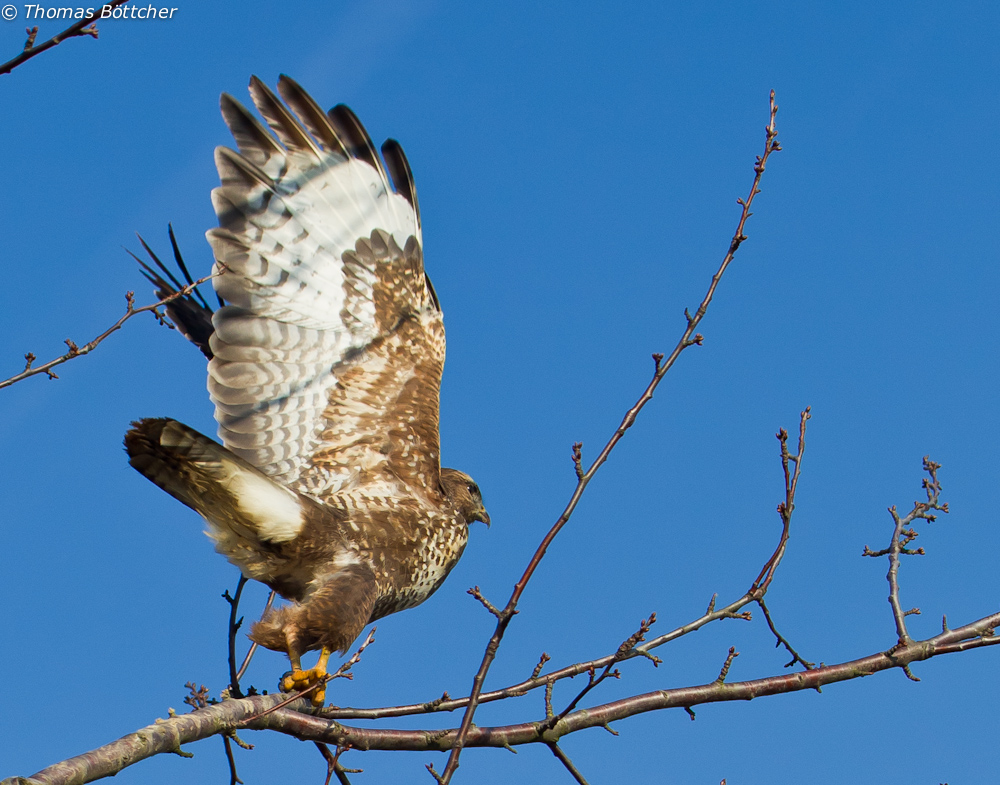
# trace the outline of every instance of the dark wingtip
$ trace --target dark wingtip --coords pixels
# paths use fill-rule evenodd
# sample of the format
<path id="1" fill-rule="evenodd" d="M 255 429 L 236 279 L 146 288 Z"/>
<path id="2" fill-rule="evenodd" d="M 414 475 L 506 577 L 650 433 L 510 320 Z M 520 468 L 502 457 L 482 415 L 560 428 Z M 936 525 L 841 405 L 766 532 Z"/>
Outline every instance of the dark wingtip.
<path id="1" fill-rule="evenodd" d="M 165 309 L 174 326 L 210 360 L 213 356 L 209 343 L 214 328 L 212 321 L 213 311 L 198 288 L 194 287 L 181 297 L 177 297 L 165 305 Z M 174 295 L 186 287 L 195 283 L 183 258 L 172 225 L 168 225 L 168 233 L 175 263 L 181 275 L 188 283 L 183 283 L 157 255 L 141 235 L 137 234 L 137 238 L 159 272 L 126 248 L 126 252 L 139 264 L 143 274 L 153 285 L 157 295 L 161 299 Z M 224 305 L 220 298 L 220 306 Z"/>

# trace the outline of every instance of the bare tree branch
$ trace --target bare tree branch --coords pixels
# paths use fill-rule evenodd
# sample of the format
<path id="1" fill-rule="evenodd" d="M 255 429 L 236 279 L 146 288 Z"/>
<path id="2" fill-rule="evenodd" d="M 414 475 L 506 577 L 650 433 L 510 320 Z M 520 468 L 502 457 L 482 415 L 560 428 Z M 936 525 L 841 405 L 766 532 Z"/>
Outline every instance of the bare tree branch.
<path id="1" fill-rule="evenodd" d="M 86 36 L 98 39 L 98 30 L 94 22 L 100 18 L 100 14 L 96 12 L 80 19 L 68 28 L 55 36 L 36 46 L 35 41 L 39 27 L 27 28 L 28 38 L 22 52 L 10 60 L 0 65 L 0 75 L 9 73 L 15 68 L 30 59 L 70 38 Z M 112 9 L 125 4 L 129 0 L 111 0 L 103 5 Z"/>
<path id="2" fill-rule="evenodd" d="M 777 510 L 783 522 L 783 531 L 776 550 L 754 582 L 750 593 L 763 597 L 773 579 L 776 569 L 784 554 L 790 532 L 791 518 L 794 508 L 794 500 L 805 450 L 806 425 L 811 416 L 811 407 L 807 406 L 800 416 L 798 451 L 794 456 L 789 453 L 787 447 L 788 432 L 782 427 L 777 435 L 780 445 L 780 452 L 785 481 L 785 500 L 777 506 Z M 794 470 L 789 468 L 793 462 Z"/>
<path id="3" fill-rule="evenodd" d="M 555 756 L 565 767 L 574 778 L 579 785 L 589 785 L 587 781 L 582 774 L 559 746 L 559 745 L 553 742 L 548 745 Z"/>
<path id="4" fill-rule="evenodd" d="M 904 612 L 900 601 L 898 575 L 901 555 L 924 555 L 924 548 L 911 549 L 907 547 L 919 534 L 910 527 L 918 518 L 933 522 L 937 518 L 931 511 L 949 512 L 947 503 L 940 503 L 941 486 L 936 473 L 942 467 L 925 456 L 923 460 L 923 467 L 930 477 L 924 479 L 922 484 L 927 497 L 927 502 L 915 502 L 911 511 L 904 517 L 900 517 L 895 504 L 887 509 L 895 522 L 889 548 L 878 551 L 871 551 L 866 545 L 862 555 L 872 557 L 889 556 L 889 566 L 887 577 L 890 589 L 888 600 L 891 606 L 900 644 L 907 644 L 910 640 L 905 621 L 906 616 L 921 613 L 917 607 Z"/>
<path id="5" fill-rule="evenodd" d="M 767 606 L 762 597 L 758 602 L 758 604 L 764 615 L 767 625 L 776 638 L 776 642 L 775 647 L 784 646 L 788 652 L 792 655 L 792 659 L 783 666 L 787 668 L 798 662 L 807 670 L 814 668 L 816 663 L 804 660 L 781 634 L 777 631 Z"/>
<path id="6" fill-rule="evenodd" d="M 228 689 L 228 697 L 239 698 L 244 696 L 239 682 L 249 665 L 258 647 L 257 643 L 252 643 L 239 668 L 236 667 L 236 640 L 238 631 L 242 625 L 243 617 L 238 617 L 238 610 L 244 587 L 249 580 L 241 572 L 234 595 L 230 595 L 227 589 L 222 596 L 230 604 L 230 611 L 228 627 L 228 661 L 230 676 L 230 683 Z M 261 615 L 265 615 L 270 608 L 276 596 L 276 592 L 272 590 L 269 595 Z"/>
<path id="7" fill-rule="evenodd" d="M 286 699 L 284 695 L 264 695 L 224 701 L 158 722 L 95 750 L 51 766 L 29 778 L 9 778 L 0 785 L 57 785 L 88 782 L 112 775 L 130 765 L 157 754 L 180 751 L 182 745 L 239 729 L 274 730 L 304 740 L 368 750 L 444 751 L 454 749 L 459 738 L 460 728 L 439 731 L 360 728 L 346 726 L 313 714 L 311 703 L 301 698 L 280 709 L 276 707 Z M 754 698 L 811 689 L 905 666 L 937 656 L 1000 643 L 993 631 L 1000 623 L 1000 611 L 936 636 L 848 662 L 742 682 L 713 681 L 699 686 L 660 690 L 572 712 L 550 728 L 537 721 L 504 726 L 470 728 L 462 741 L 464 747 L 504 747 L 535 743 L 554 744 L 565 735 L 651 711 Z"/>
<path id="8" fill-rule="evenodd" d="M 574 444 L 573 457 L 578 479 L 576 487 L 565 509 L 539 545 L 503 610 L 498 613 L 496 628 L 488 644 L 480 666 L 474 678 L 470 697 L 454 747 L 440 779 L 443 785 L 447 785 L 457 769 L 465 737 L 469 733 L 485 680 L 507 628 L 515 613 L 519 599 L 551 543 L 570 518 L 590 481 L 637 418 L 639 413 L 651 399 L 657 386 L 685 349 L 702 343 L 703 337 L 694 332 L 705 315 L 720 281 L 746 236 L 744 230 L 754 198 L 761 192 L 759 186 L 769 156 L 780 149 L 775 121 L 778 108 L 772 89 L 769 102 L 769 122 L 765 130 L 765 143 L 763 155 L 757 157 L 754 167 L 755 175 L 748 197 L 736 200 L 742 207 L 740 218 L 727 252 L 694 316 L 685 310 L 687 326 L 671 354 L 664 359 L 654 355 L 655 367 L 653 378 L 634 406 L 627 413 L 610 439 L 586 472 L 582 472 L 582 444 Z"/>
<path id="9" fill-rule="evenodd" d="M 65 342 L 69 348 L 68 352 L 39 366 L 33 364 L 37 358 L 30 352 L 25 355 L 26 364 L 24 370 L 0 382 L 0 389 L 10 386 L 32 376 L 44 373 L 51 379 L 60 378 L 51 370 L 57 366 L 76 358 L 90 353 L 113 333 L 121 329 L 125 323 L 138 314 L 151 311 L 162 324 L 170 324 L 157 309 L 194 291 L 197 286 L 213 278 L 211 274 L 183 287 L 154 303 L 138 308 L 134 307 L 134 291 L 126 292 L 126 312 L 111 326 L 95 338 L 81 347 L 68 338 Z"/>
<path id="10" fill-rule="evenodd" d="M 249 648 L 239 669 L 236 674 L 237 683 L 242 678 L 259 646 L 256 642 L 253 642 Z M 273 589 L 269 595 L 261 614 L 261 619 L 265 615 L 271 607 L 276 597 L 276 593 Z M 233 635 L 236 635 L 234 630 Z"/>
<path id="11" fill-rule="evenodd" d="M 603 727 L 616 736 L 609 723 L 637 714 L 671 708 L 683 709 L 694 719 L 693 706 L 812 689 L 894 668 L 916 680 L 909 667 L 916 661 L 996 644 L 1000 611 L 951 631 L 943 619 L 941 634 L 915 642 L 907 631 L 905 617 L 920 610 L 903 610 L 899 597 L 899 556 L 923 553 L 908 547 L 917 534 L 911 527 L 917 518 L 934 521 L 933 511 L 947 512 L 947 504 L 940 503 L 939 465 L 924 458 L 926 502 L 915 502 L 912 512 L 902 517 L 890 507 L 894 527 L 889 547 L 876 553 L 865 547 L 864 556 L 889 556 L 889 595 L 898 641 L 891 649 L 841 664 L 817 666 L 803 659 L 778 631 L 764 599 L 786 551 L 804 455 L 809 407 L 800 413 L 797 452 L 788 450 L 788 432 L 781 428 L 777 435 L 784 478 L 784 498 L 776 508 L 782 523 L 777 545 L 744 595 L 717 610 L 715 595 L 700 618 L 646 641 L 657 616 L 652 614 L 611 654 L 541 674 L 550 657 L 543 653 L 528 679 L 499 690 L 483 693 L 485 679 L 522 595 L 551 542 L 571 517 L 586 487 L 652 397 L 654 390 L 685 349 L 703 342 L 696 330 L 706 313 L 719 283 L 745 236 L 743 232 L 770 153 L 780 150 L 775 123 L 777 108 L 772 91 L 764 155 L 757 157 L 749 197 L 737 200 L 743 211 L 727 252 L 694 316 L 685 310 L 686 328 L 669 357 L 654 353 L 654 373 L 648 385 L 594 461 L 585 470 L 581 443 L 573 444 L 572 457 L 577 484 L 567 506 L 541 542 L 503 609 L 492 605 L 477 587 L 468 591 L 496 618 L 496 625 L 467 697 L 452 699 L 448 694 L 424 703 L 383 708 L 314 707 L 302 698 L 325 682 L 299 693 L 243 696 L 239 683 L 257 647 L 252 645 L 240 668 L 236 668 L 236 635 L 242 622 L 237 611 L 246 579 L 241 576 L 234 595 L 223 594 L 230 604 L 228 628 L 229 687 L 218 701 L 210 697 L 208 689 L 191 681 L 185 703 L 193 707 L 191 714 L 170 716 L 102 747 L 46 768 L 32 777 L 6 779 L 0 785 L 51 785 L 86 782 L 112 775 L 143 759 L 167 752 L 188 756 L 181 746 L 218 734 L 223 738 L 232 785 L 239 783 L 232 743 L 250 749 L 236 734 L 240 730 L 272 730 L 314 743 L 326 762 L 326 785 L 336 776 L 339 785 L 349 785 L 348 772 L 338 760 L 347 749 L 451 752 L 440 775 L 431 764 L 427 769 L 438 783 L 450 783 L 465 747 L 514 747 L 525 744 L 545 744 L 578 783 L 587 782 L 559 744 L 562 737 L 589 727 Z M 619 677 L 618 665 L 639 656 L 660 663 L 650 651 L 721 619 L 752 620 L 747 605 L 758 604 L 774 637 L 793 657 L 786 667 L 799 663 L 806 670 L 739 682 L 727 682 L 738 651 L 731 647 L 717 677 L 707 684 L 658 690 L 592 706 L 582 705 L 606 679 Z M 134 315 L 148 309 L 164 322 L 157 308 L 187 295 L 212 276 L 191 282 L 171 232 L 171 243 L 189 285 L 182 286 L 153 254 L 154 261 L 174 283 L 161 280 L 155 269 L 144 268 L 171 293 L 156 303 L 136 310 L 130 291 L 127 312 L 115 325 L 81 349 L 68 340 L 69 353 L 35 369 L 30 354 L 24 372 L 1 383 L 0 388 L 42 372 L 56 379 L 50 368 L 90 351 Z M 542 715 L 525 723 L 477 728 L 472 719 L 479 704 L 521 696 L 542 687 L 545 701 L 534 709 Z M 340 724 L 345 719 L 377 719 L 464 709 L 459 727 L 442 729 L 359 728 Z M 586 683 L 560 712 L 553 708 L 553 686 L 560 680 L 586 674 Z M 374 627 L 354 655 L 326 679 L 351 678 L 351 669 L 374 638 Z"/>
<path id="12" fill-rule="evenodd" d="M 224 746 L 230 773 L 230 785 L 244 785 L 243 780 L 239 778 L 233 753 L 231 740 L 234 737 L 230 735 L 222 735 Z"/>
<path id="13" fill-rule="evenodd" d="M 320 752 L 327 764 L 327 771 L 324 785 L 330 785 L 331 780 L 333 775 L 336 775 L 339 785 L 351 785 L 347 773 L 360 773 L 364 770 L 358 769 L 346 769 L 339 761 L 340 756 L 347 748 L 338 748 L 337 753 L 332 753 L 326 744 L 315 742 L 315 745 Z"/>
<path id="14" fill-rule="evenodd" d="M 648 622 L 644 621 L 635 635 L 620 646 L 615 654 L 567 666 L 542 676 L 541 669 L 550 658 L 544 653 L 529 679 L 499 690 L 480 694 L 478 702 L 483 703 L 522 696 L 531 690 L 543 687 L 549 692 L 556 681 L 587 673 L 593 678 L 594 671 L 640 656 L 650 659 L 657 665 L 658 659 L 649 654 L 650 650 L 695 631 L 711 622 L 726 619 L 750 620 L 749 612 L 739 612 L 742 607 L 754 602 L 761 603 L 784 553 L 789 534 L 797 484 L 805 448 L 806 424 L 811 417 L 809 406 L 801 413 L 798 452 L 794 457 L 795 470 L 792 474 L 786 470 L 789 457 L 782 434 L 787 435 L 783 428 L 778 434 L 781 445 L 782 464 L 785 468 L 785 500 L 778 508 L 782 521 L 782 531 L 775 551 L 765 564 L 750 590 L 737 600 L 717 610 L 714 595 L 706 611 L 701 617 L 649 641 L 643 640 L 655 619 L 654 613 Z M 442 698 L 423 703 L 375 709 L 323 708 L 317 714 L 330 719 L 375 719 L 454 710 L 468 706 L 471 698 L 451 699 L 446 693 Z M 501 613 L 487 603 L 476 587 L 468 592 L 485 604 L 498 619 Z M 769 625 L 778 638 L 792 651 L 785 640 L 777 634 L 766 608 L 762 605 Z M 812 664 L 799 659 L 806 668 Z"/>
<path id="15" fill-rule="evenodd" d="M 236 698 L 243 697 L 239 684 L 239 679 L 236 664 L 236 635 L 243 622 L 243 617 L 238 617 L 238 609 L 243 590 L 248 580 L 241 572 L 234 595 L 230 595 L 227 589 L 222 596 L 230 604 L 230 611 L 228 629 L 228 660 L 230 676 L 229 695 Z"/>

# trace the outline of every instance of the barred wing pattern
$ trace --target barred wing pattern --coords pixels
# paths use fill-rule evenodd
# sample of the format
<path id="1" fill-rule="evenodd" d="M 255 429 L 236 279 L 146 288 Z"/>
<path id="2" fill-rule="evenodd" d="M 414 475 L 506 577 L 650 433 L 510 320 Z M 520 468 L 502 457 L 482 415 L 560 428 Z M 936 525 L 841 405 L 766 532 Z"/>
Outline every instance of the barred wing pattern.
<path id="1" fill-rule="evenodd" d="M 208 384 L 224 445 L 281 484 L 323 500 L 363 484 L 373 491 L 384 485 L 388 496 L 399 481 L 408 487 L 440 488 L 438 404 L 445 343 L 440 309 L 423 269 L 418 206 L 408 164 L 398 145 L 391 141 L 382 146 L 396 189 L 364 128 L 349 109 L 339 106 L 325 114 L 293 80 L 282 76 L 278 86 L 285 105 L 256 76 L 249 87 L 254 103 L 274 136 L 231 96 L 222 95 L 222 111 L 240 152 L 218 147 L 215 158 L 222 184 L 211 195 L 221 225 L 207 234 L 217 259 L 215 289 L 229 304 L 214 312 Z"/>

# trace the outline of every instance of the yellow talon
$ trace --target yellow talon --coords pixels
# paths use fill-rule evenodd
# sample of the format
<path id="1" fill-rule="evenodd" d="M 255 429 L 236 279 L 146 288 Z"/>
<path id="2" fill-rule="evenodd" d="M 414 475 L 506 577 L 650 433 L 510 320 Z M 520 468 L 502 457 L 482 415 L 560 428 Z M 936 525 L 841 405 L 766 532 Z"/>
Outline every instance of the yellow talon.
<path id="1" fill-rule="evenodd" d="M 284 676 L 281 683 L 281 688 L 283 692 L 301 691 L 309 688 L 318 683 L 321 684 L 310 696 L 313 706 L 322 706 L 325 701 L 325 684 L 322 683 L 327 676 L 326 666 L 332 652 L 323 647 L 316 667 L 308 670 L 302 670 L 299 662 L 292 661 L 293 670 Z"/>

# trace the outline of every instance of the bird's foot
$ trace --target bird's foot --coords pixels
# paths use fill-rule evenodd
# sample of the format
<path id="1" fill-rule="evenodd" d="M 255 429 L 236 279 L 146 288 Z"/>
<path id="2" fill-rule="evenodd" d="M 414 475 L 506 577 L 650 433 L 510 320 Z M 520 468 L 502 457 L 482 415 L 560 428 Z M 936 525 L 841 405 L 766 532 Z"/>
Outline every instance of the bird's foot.
<path id="1" fill-rule="evenodd" d="M 318 684 L 322 684 L 312 692 L 310 696 L 311 702 L 316 706 L 322 706 L 325 701 L 325 683 L 327 676 L 325 669 L 315 668 L 307 670 L 294 670 L 284 675 L 281 686 L 283 692 L 299 692 L 307 690 Z"/>
<path id="2" fill-rule="evenodd" d="M 315 687 L 310 696 L 312 704 L 318 707 L 323 705 L 325 701 L 325 687 L 329 677 L 326 667 L 330 652 L 324 648 L 316 667 L 308 670 L 302 670 L 299 663 L 293 662 L 293 670 L 284 675 L 281 682 L 281 688 L 283 692 L 305 691 Z"/>

